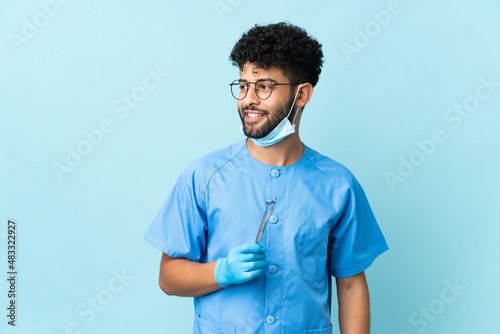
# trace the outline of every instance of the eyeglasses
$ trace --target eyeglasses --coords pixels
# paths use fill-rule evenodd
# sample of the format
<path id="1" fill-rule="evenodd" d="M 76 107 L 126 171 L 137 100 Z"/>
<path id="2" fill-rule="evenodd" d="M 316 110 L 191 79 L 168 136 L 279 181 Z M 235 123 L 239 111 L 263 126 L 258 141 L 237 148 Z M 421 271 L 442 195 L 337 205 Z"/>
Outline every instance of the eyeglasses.
<path id="1" fill-rule="evenodd" d="M 273 86 L 286 85 L 297 85 L 300 83 L 275 83 L 270 80 L 266 79 L 261 79 L 254 82 L 248 82 L 241 80 L 234 80 L 230 85 L 232 94 L 235 99 L 240 100 L 244 99 L 248 92 L 248 84 L 254 84 L 255 93 L 258 98 L 262 100 L 268 99 L 271 95 L 273 90 Z"/>

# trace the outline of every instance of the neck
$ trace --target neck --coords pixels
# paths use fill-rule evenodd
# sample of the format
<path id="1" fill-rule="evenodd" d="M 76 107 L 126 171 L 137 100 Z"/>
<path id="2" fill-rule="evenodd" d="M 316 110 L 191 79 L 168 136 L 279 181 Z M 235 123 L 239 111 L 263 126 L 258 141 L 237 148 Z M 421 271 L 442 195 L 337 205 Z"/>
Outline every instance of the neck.
<path id="1" fill-rule="evenodd" d="M 296 163 L 301 157 L 304 151 L 304 146 L 300 139 L 298 132 L 296 132 L 283 139 L 283 140 L 273 145 L 266 147 L 260 147 L 248 138 L 246 142 L 247 147 L 251 155 L 257 160 L 265 164 L 273 166 L 287 166 Z"/>

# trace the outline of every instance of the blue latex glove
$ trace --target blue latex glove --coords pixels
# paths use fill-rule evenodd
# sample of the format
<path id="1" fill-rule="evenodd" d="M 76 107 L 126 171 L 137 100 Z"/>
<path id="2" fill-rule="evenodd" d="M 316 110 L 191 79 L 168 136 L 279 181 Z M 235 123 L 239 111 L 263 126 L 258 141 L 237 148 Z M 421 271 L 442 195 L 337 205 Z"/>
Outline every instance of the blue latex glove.
<path id="1" fill-rule="evenodd" d="M 220 286 L 226 287 L 232 284 L 240 284 L 254 279 L 261 274 L 266 264 L 265 257 L 265 253 L 268 250 L 263 246 L 256 242 L 253 242 L 240 245 L 230 249 L 226 258 L 221 258 L 217 260 L 214 272 L 215 279 Z"/>

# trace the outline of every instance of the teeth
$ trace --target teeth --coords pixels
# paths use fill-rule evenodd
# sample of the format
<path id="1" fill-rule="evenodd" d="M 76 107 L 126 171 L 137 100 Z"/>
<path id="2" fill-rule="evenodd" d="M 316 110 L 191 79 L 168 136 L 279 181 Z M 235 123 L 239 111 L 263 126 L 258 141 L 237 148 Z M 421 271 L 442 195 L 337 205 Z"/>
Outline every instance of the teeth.
<path id="1" fill-rule="evenodd" d="M 259 117 L 260 115 L 261 114 L 250 113 L 247 115 L 251 118 Z"/>

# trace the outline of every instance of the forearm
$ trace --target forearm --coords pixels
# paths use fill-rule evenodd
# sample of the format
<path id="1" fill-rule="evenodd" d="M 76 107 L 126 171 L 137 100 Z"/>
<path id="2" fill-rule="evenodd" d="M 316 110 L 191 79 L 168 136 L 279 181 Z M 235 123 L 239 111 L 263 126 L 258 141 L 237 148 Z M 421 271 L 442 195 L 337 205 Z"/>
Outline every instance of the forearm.
<path id="1" fill-rule="evenodd" d="M 214 275 L 215 261 L 208 263 L 200 263 L 191 261 L 184 259 L 171 259 L 162 259 L 160 271 L 159 283 L 160 287 L 166 294 L 171 295 L 193 297 L 202 296 L 223 288 L 216 282 Z"/>
<path id="2" fill-rule="evenodd" d="M 363 272 L 362 276 L 356 278 L 356 284 L 344 286 L 337 284 L 337 290 L 339 309 L 339 320 L 340 330 L 342 334 L 370 334 L 370 317 L 369 292 Z"/>

